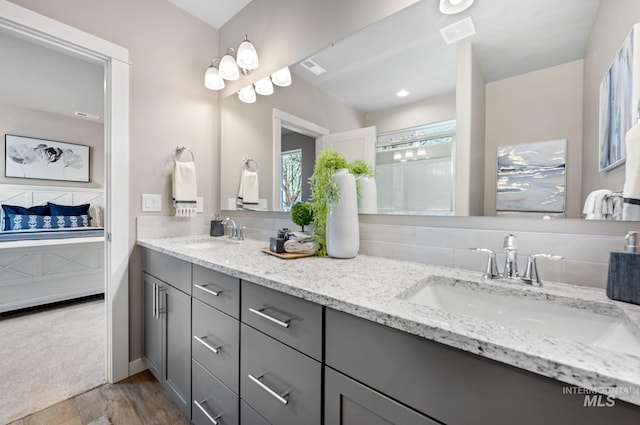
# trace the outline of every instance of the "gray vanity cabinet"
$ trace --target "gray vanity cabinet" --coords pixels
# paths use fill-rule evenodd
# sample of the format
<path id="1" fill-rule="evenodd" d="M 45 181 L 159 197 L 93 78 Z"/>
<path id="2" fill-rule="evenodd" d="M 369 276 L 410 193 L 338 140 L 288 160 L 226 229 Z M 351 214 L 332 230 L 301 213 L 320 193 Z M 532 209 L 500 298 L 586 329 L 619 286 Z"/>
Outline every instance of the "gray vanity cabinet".
<path id="1" fill-rule="evenodd" d="M 440 424 L 391 399 L 335 371 L 329 367 L 325 367 L 325 397 L 324 404 L 325 420 L 324 425 L 387 425 L 391 424 L 398 425 L 438 425 Z"/>
<path id="2" fill-rule="evenodd" d="M 191 409 L 191 345 L 190 341 L 191 329 L 191 295 L 176 287 L 190 289 L 190 284 L 186 286 L 185 282 L 190 279 L 191 267 L 189 263 L 146 249 L 143 278 L 144 286 L 144 361 L 150 370 L 182 410 L 190 417 Z M 177 284 L 174 286 L 171 281 L 164 280 L 175 276 Z"/>
<path id="3" fill-rule="evenodd" d="M 325 319 L 325 356 L 326 365 L 374 390 L 442 423 L 449 425 L 491 424 L 496 425 L 533 425 L 562 423 L 588 425 L 617 424 L 636 425 L 640 422 L 640 407 L 617 400 L 614 407 L 585 407 L 585 396 L 578 394 L 566 394 L 563 389 L 571 386 L 552 379 L 441 344 L 360 318 L 326 308 Z M 327 390 L 327 401 L 331 398 Z"/>

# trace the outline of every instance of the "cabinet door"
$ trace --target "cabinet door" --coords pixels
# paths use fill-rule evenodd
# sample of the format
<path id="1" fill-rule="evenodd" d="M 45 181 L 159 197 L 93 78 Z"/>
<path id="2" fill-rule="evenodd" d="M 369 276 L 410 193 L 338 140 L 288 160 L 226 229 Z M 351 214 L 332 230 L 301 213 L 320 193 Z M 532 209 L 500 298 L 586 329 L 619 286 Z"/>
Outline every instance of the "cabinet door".
<path id="1" fill-rule="evenodd" d="M 184 412 L 190 416 L 191 398 L 191 297 L 169 285 L 165 285 L 164 301 L 161 305 L 161 311 L 166 315 L 165 334 L 164 333 L 166 354 L 164 366 L 164 384 L 169 393 Z"/>
<path id="2" fill-rule="evenodd" d="M 353 380 L 325 366 L 325 425 L 391 425 L 438 425 L 438 423 Z"/>
<path id="3" fill-rule="evenodd" d="M 239 425 L 239 397 L 203 367 L 196 361 L 192 360 L 193 382 L 193 408 L 192 423 L 196 425 Z"/>
<path id="4" fill-rule="evenodd" d="M 144 340 L 143 357 L 146 365 L 159 382 L 162 382 L 162 323 L 165 318 L 158 313 L 158 299 L 162 282 L 146 273 L 143 273 L 144 297 Z"/>

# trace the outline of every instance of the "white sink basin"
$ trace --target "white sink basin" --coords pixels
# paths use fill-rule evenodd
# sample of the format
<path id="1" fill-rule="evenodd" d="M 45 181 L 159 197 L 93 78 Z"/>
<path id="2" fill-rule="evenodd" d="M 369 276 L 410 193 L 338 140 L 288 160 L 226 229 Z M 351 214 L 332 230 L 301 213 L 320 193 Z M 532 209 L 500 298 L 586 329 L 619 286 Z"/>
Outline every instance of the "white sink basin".
<path id="1" fill-rule="evenodd" d="M 448 312 L 494 322 L 504 325 L 536 332 L 545 335 L 569 339 L 586 344 L 611 350 L 640 356 L 640 334 L 634 332 L 622 313 L 618 314 L 612 309 L 606 314 L 547 300 L 527 296 L 521 287 L 510 293 L 494 293 L 482 288 L 482 284 L 463 282 L 441 277 L 433 277 L 418 284 L 401 297 L 413 303 L 440 309 Z"/>
<path id="2" fill-rule="evenodd" d="M 186 243 L 182 244 L 183 247 L 191 249 L 207 249 L 214 248 L 223 244 L 239 244 L 243 242 L 239 240 L 234 240 L 226 238 L 223 239 L 217 239 L 209 241 L 202 241 Z"/>

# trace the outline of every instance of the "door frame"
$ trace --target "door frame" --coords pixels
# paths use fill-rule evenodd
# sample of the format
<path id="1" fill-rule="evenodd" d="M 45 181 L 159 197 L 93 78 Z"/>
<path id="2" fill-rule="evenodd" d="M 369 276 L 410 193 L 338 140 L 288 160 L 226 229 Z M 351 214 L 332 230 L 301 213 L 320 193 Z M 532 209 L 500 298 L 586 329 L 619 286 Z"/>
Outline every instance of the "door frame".
<path id="1" fill-rule="evenodd" d="M 323 127 L 276 108 L 273 108 L 273 132 L 272 141 L 273 151 L 272 160 L 273 172 L 272 195 L 273 202 L 272 211 L 280 211 L 281 197 L 281 192 L 280 188 L 281 182 L 281 166 L 280 159 L 282 135 L 282 128 L 288 129 L 315 139 L 316 158 L 320 150 L 320 146 L 318 139 L 323 136 L 329 134 L 329 130 Z"/>
<path id="2" fill-rule="evenodd" d="M 0 0 L 0 28 L 7 30 L 18 36 L 104 65 L 105 73 L 105 102 L 104 133 L 105 155 L 105 261 L 106 348 L 106 378 L 111 383 L 127 378 L 129 373 L 129 297 L 128 266 L 130 250 L 129 217 L 129 54 L 127 49 L 7 1 Z"/>

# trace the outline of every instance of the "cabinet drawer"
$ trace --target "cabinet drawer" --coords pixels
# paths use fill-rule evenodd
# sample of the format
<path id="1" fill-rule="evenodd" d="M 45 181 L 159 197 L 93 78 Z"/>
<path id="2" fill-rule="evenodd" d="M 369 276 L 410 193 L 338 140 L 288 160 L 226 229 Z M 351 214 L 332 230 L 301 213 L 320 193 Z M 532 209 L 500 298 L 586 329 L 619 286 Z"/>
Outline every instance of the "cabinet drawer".
<path id="1" fill-rule="evenodd" d="M 213 425 L 216 423 L 220 425 L 239 425 L 239 398 L 221 382 L 207 371 L 196 361 L 192 360 L 193 387 L 192 418 L 192 423 L 199 425 Z"/>
<path id="2" fill-rule="evenodd" d="M 267 288 L 242 280 L 242 321 L 300 351 L 320 361 L 322 354 L 322 306 Z"/>
<path id="3" fill-rule="evenodd" d="M 386 425 L 390 424 L 401 425 L 438 425 L 438 423 L 355 381 L 325 366 L 325 425 Z"/>
<path id="4" fill-rule="evenodd" d="M 241 398 L 244 400 L 269 422 L 280 425 L 319 425 L 321 420 L 321 367 L 320 363 L 267 336 L 242 323 L 241 328 Z"/>
<path id="5" fill-rule="evenodd" d="M 326 308 L 326 365 L 393 398 L 412 408 L 448 425 L 487 424 L 498 425 L 536 425 L 546 423 L 578 423 L 582 425 L 611 424 L 637 424 L 640 416 L 640 407 L 616 400 L 615 407 L 601 408 L 586 408 L 584 395 L 564 394 L 563 389 L 567 384 L 438 343 L 363 319 Z"/>
<path id="6" fill-rule="evenodd" d="M 239 321 L 209 306 L 198 300 L 193 299 L 192 309 L 193 319 L 192 326 L 193 330 L 192 347 L 192 356 L 196 360 L 210 372 L 237 394 L 239 390 L 238 385 L 239 361 Z"/>
<path id="7" fill-rule="evenodd" d="M 193 296 L 211 306 L 216 308 L 239 320 L 240 298 L 240 283 L 239 279 L 198 265 L 193 264 Z"/>
<path id="8" fill-rule="evenodd" d="M 150 249 L 144 249 L 143 259 L 144 263 L 143 270 L 149 274 L 167 283 L 188 294 L 191 294 L 191 263 L 173 257 Z"/>
<path id="9" fill-rule="evenodd" d="M 272 425 L 261 416 L 243 400 L 241 400 L 240 403 L 241 421 L 242 425 Z"/>

